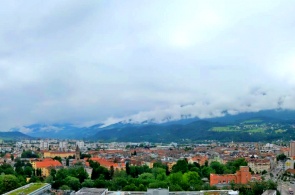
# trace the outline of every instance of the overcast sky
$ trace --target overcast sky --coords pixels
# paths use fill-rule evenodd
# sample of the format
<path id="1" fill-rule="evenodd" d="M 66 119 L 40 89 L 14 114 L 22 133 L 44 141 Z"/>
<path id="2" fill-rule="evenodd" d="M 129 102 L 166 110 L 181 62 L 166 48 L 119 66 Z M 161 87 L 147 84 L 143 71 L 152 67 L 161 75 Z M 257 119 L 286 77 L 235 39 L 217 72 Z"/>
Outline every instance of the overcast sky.
<path id="1" fill-rule="evenodd" d="M 151 119 L 159 122 L 165 118 L 177 119 L 184 115 L 203 117 L 218 116 L 226 109 L 233 114 L 241 112 L 280 108 L 295 109 L 295 0 L 255 0 L 251 1 L 223 0 L 191 0 L 154 0 L 115 1 L 109 0 L 90 0 L 10 1 L 0 0 L 0 129 L 4 131 L 14 127 L 37 123 L 58 123 L 91 124 L 101 122 L 109 124 L 123 119 L 138 122 Z"/>

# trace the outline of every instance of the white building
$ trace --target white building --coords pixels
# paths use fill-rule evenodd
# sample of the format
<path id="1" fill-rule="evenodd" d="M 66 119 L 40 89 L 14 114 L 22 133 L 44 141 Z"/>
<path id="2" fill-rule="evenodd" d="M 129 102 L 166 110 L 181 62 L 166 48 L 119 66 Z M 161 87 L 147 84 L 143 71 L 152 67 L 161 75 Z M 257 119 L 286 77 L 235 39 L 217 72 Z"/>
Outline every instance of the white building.
<path id="1" fill-rule="evenodd" d="M 47 141 L 40 140 L 39 144 L 40 142 L 39 146 L 41 150 L 49 149 L 49 142 Z"/>
<path id="2" fill-rule="evenodd" d="M 85 147 L 85 145 L 84 141 L 77 141 L 76 143 L 76 147 L 77 145 L 80 149 Z"/>
<path id="3" fill-rule="evenodd" d="M 68 142 L 66 141 L 60 141 L 59 144 L 59 150 L 62 151 L 66 151 L 68 148 Z"/>

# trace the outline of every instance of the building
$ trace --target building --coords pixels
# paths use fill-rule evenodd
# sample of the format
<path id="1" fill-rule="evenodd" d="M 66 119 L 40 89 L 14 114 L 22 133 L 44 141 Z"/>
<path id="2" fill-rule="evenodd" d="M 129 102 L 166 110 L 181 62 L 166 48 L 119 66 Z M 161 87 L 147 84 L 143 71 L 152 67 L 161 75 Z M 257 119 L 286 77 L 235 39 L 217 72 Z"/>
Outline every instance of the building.
<path id="1" fill-rule="evenodd" d="M 47 183 L 31 183 L 24 186 L 23 186 L 11 191 L 4 194 L 2 195 L 19 194 L 25 194 L 36 195 L 49 194 L 51 189 L 51 185 Z"/>
<path id="2" fill-rule="evenodd" d="M 112 166 L 114 169 L 115 170 L 125 170 L 125 163 L 116 163 L 106 160 L 108 159 L 100 158 L 91 158 L 89 159 L 95 162 L 97 162 L 102 166 L 108 169 L 110 169 Z"/>
<path id="3" fill-rule="evenodd" d="M 267 190 L 265 191 L 264 191 L 262 195 L 276 195 L 277 193 L 277 191 L 275 190 Z"/>
<path id="4" fill-rule="evenodd" d="M 77 146 L 81 149 L 85 147 L 85 145 L 84 141 L 77 141 L 76 143 L 76 147 Z"/>
<path id="5" fill-rule="evenodd" d="M 247 166 L 241 166 L 239 171 L 238 171 L 234 174 L 210 174 L 210 186 L 219 185 L 228 185 L 232 182 L 236 183 L 237 184 L 244 184 L 248 183 L 251 179 L 251 174 L 249 171 L 249 167 Z"/>
<path id="6" fill-rule="evenodd" d="M 289 156 L 293 157 L 294 155 L 295 157 L 295 141 L 291 141 L 290 144 L 290 151 Z"/>
<path id="7" fill-rule="evenodd" d="M 69 156 L 73 156 L 77 153 L 73 152 L 66 152 L 50 151 L 44 151 L 43 156 L 45 158 L 53 158 L 57 156 L 58 157 L 64 158 L 68 158 Z"/>
<path id="8" fill-rule="evenodd" d="M 294 169 L 295 161 L 295 160 L 291 159 L 286 160 L 288 161 L 283 162 L 284 164 L 283 169 L 284 167 L 284 170 L 290 169 Z"/>
<path id="9" fill-rule="evenodd" d="M 84 187 L 82 188 L 74 194 L 77 195 L 106 195 L 108 191 L 108 189 L 102 188 L 88 188 Z"/>
<path id="10" fill-rule="evenodd" d="M 47 141 L 40 140 L 39 148 L 42 150 L 48 149 L 49 147 L 49 142 Z"/>
<path id="11" fill-rule="evenodd" d="M 77 145 L 76 144 L 75 158 L 76 160 L 80 160 L 80 152 L 81 154 L 79 146 Z"/>
<path id="12" fill-rule="evenodd" d="M 188 163 L 194 164 L 193 163 L 195 162 L 201 165 L 201 166 L 205 165 L 206 161 L 208 161 L 208 157 L 207 156 L 197 155 L 199 156 L 195 156 L 188 159 Z"/>
<path id="13" fill-rule="evenodd" d="M 54 169 L 61 168 L 62 166 L 62 165 L 59 161 L 51 159 L 52 158 L 47 158 L 49 159 L 44 159 L 41 161 L 36 161 L 32 162 L 32 165 L 33 169 L 38 170 L 36 169 L 41 169 L 41 176 L 45 176 L 46 177 L 50 175 L 50 171 L 53 167 Z"/>
<path id="14" fill-rule="evenodd" d="M 59 150 L 62 151 L 66 151 L 68 148 L 68 142 L 64 141 L 60 141 L 62 142 L 59 142 Z"/>
<path id="15" fill-rule="evenodd" d="M 271 167 L 271 163 L 269 159 L 260 159 L 250 158 L 248 161 L 248 165 L 254 173 L 260 173 L 264 171 L 265 171 L 269 172 Z"/>

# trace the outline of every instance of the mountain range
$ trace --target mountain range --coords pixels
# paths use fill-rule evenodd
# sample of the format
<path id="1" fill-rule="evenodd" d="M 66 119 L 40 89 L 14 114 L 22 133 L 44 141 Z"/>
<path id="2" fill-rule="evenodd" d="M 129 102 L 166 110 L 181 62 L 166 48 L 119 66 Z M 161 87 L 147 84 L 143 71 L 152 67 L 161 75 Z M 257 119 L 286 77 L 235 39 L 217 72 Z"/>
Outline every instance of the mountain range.
<path id="1" fill-rule="evenodd" d="M 35 124 L 19 128 L 12 129 L 12 131 L 20 131 L 32 137 L 41 138 L 76 139 L 80 139 L 98 141 L 123 141 L 138 142 L 142 141 L 159 142 L 171 142 L 173 141 L 180 142 L 210 140 L 231 141 L 264 141 L 280 139 L 291 139 L 295 138 L 295 129 L 293 128 L 295 123 L 295 110 L 265 110 L 257 112 L 242 113 L 235 115 L 231 115 L 225 112 L 225 116 L 219 117 L 202 119 L 198 118 L 186 118 L 175 121 L 169 121 L 169 118 L 165 123 L 158 124 L 151 121 L 146 121 L 142 123 L 133 124 L 124 122 L 124 121 L 107 126 L 102 124 L 98 124 L 88 127 L 79 127 L 72 124 Z"/>

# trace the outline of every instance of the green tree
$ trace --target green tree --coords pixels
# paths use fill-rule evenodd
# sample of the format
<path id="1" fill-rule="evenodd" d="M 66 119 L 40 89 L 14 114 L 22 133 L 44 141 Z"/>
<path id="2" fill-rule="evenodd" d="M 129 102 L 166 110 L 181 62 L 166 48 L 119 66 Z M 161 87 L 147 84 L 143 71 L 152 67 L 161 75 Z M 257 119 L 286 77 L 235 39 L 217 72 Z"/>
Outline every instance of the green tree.
<path id="1" fill-rule="evenodd" d="M 217 174 L 224 174 L 226 167 L 220 163 L 215 161 L 211 163 L 210 166 L 215 172 Z"/>
<path id="2" fill-rule="evenodd" d="M 87 179 L 89 175 L 88 174 L 84 168 L 82 167 L 77 167 L 76 170 L 77 176 L 75 176 L 79 179 L 80 183 L 83 183 L 85 179 Z"/>
<path id="3" fill-rule="evenodd" d="M 79 179 L 71 176 L 67 176 L 65 179 L 65 184 L 71 188 L 71 189 L 76 191 L 79 190 L 80 186 L 80 184 Z"/>
<path id="4" fill-rule="evenodd" d="M 110 168 L 110 177 L 113 178 L 114 174 L 114 167 L 112 165 Z"/>
<path id="5" fill-rule="evenodd" d="M 188 172 L 184 174 L 183 175 L 183 180 L 188 183 L 190 184 L 192 190 L 196 190 L 197 186 L 201 185 L 202 183 L 200 176 L 199 177 L 198 173 L 194 172 Z"/>
<path id="6" fill-rule="evenodd" d="M 82 184 L 82 188 L 83 187 L 93 188 L 95 183 L 94 182 L 94 181 L 90 179 L 86 179 Z"/>
<path id="7" fill-rule="evenodd" d="M 156 180 L 163 181 L 167 180 L 166 179 L 166 170 L 162 168 L 154 168 L 153 167 L 152 172 L 154 176 L 155 179 L 156 177 Z"/>
<path id="8" fill-rule="evenodd" d="M 126 164 L 126 174 L 129 175 L 130 175 L 130 166 L 128 161 Z"/>
<path id="9" fill-rule="evenodd" d="M 40 181 L 39 177 L 35 176 L 31 176 L 30 181 L 29 179 L 29 183 L 33 183 L 38 182 Z"/>
<path id="10" fill-rule="evenodd" d="M 283 154 L 280 154 L 276 157 L 278 162 L 279 161 L 281 161 L 279 160 L 283 161 L 287 159 L 287 156 L 286 155 L 282 153 Z"/>
<path id="11" fill-rule="evenodd" d="M 149 184 L 149 188 L 167 188 L 168 186 L 167 182 L 163 181 L 156 181 L 154 182 Z"/>
<path id="12" fill-rule="evenodd" d="M 184 173 L 188 171 L 188 164 L 186 160 L 184 159 L 182 160 L 178 160 L 176 164 L 172 167 L 172 171 L 173 173 L 180 172 Z"/>
<path id="13" fill-rule="evenodd" d="M 63 169 L 63 168 L 59 170 L 56 172 L 56 180 L 63 180 L 69 175 L 69 171 L 67 169 Z"/>
<path id="14" fill-rule="evenodd" d="M 7 175 L 11 174 L 9 175 L 15 175 L 16 174 L 12 166 L 8 164 L 5 164 L 4 162 L 4 164 L 0 166 L 0 174 L 3 173 Z"/>
<path id="15" fill-rule="evenodd" d="M 60 156 L 56 156 L 52 159 L 55 160 L 56 160 L 60 162 L 61 164 L 62 162 L 62 158 Z"/>
<path id="16" fill-rule="evenodd" d="M 45 183 L 49 183 L 52 184 L 54 180 L 52 175 L 50 175 L 45 178 Z"/>
<path id="17" fill-rule="evenodd" d="M 3 194 L 6 192 L 10 191 L 19 187 L 20 187 L 19 181 L 18 180 L 16 176 L 12 175 L 0 175 L 0 193 Z"/>
<path id="18" fill-rule="evenodd" d="M 57 171 L 53 168 L 50 170 L 50 174 L 53 178 L 54 179 L 55 179 Z"/>
<path id="19" fill-rule="evenodd" d="M 175 184 L 175 185 L 180 183 L 180 182 L 182 179 L 182 173 L 180 172 L 176 172 L 178 173 L 171 173 L 168 178 L 169 183 L 171 184 Z"/>
<path id="20" fill-rule="evenodd" d="M 204 166 L 203 168 L 202 166 L 201 173 L 202 177 L 205 177 L 209 179 L 210 178 L 210 174 L 213 173 L 215 173 L 213 169 L 210 167 L 208 167 Z"/>
<path id="21" fill-rule="evenodd" d="M 71 188 L 70 187 L 66 185 L 62 185 L 59 189 L 64 190 L 71 190 Z"/>
<path id="22" fill-rule="evenodd" d="M 24 171 L 24 175 L 26 175 L 28 177 L 32 176 L 33 172 L 33 168 L 29 166 L 25 166 L 23 173 Z"/>
<path id="23" fill-rule="evenodd" d="M 21 158 L 39 158 L 39 156 L 34 152 L 30 150 L 26 151 L 25 151 L 21 154 Z"/>
<path id="24" fill-rule="evenodd" d="M 125 191 L 136 191 L 137 189 L 137 188 L 134 183 L 130 183 L 132 184 L 127 185 L 122 189 Z"/>

